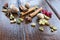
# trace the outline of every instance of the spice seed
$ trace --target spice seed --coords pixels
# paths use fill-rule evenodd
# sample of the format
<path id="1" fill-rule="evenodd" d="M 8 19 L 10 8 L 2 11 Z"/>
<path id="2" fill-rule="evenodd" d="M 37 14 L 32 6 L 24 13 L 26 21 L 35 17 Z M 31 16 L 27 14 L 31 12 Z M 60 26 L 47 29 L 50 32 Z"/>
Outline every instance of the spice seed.
<path id="1" fill-rule="evenodd" d="M 44 28 L 43 27 L 39 27 L 40 32 L 41 31 L 44 31 Z"/>
<path id="2" fill-rule="evenodd" d="M 50 19 L 48 16 L 44 15 L 44 18 L 48 20 Z"/>
<path id="3" fill-rule="evenodd" d="M 36 23 L 31 23 L 31 26 L 34 27 L 36 26 Z"/>
<path id="4" fill-rule="evenodd" d="M 16 22 L 18 23 L 16 24 L 18 24 L 22 23 L 21 22 L 18 18 Z"/>
<path id="5" fill-rule="evenodd" d="M 37 17 L 40 19 L 43 19 L 44 18 L 44 14 L 40 13 L 38 15 L 37 13 Z"/>
<path id="6" fill-rule="evenodd" d="M 21 18 L 18 19 L 22 22 L 23 22 L 23 19 Z"/>
<path id="7" fill-rule="evenodd" d="M 51 32 L 54 32 L 53 28 L 52 30 L 51 28 Z"/>
<path id="8" fill-rule="evenodd" d="M 54 30 L 55 32 L 57 29 L 55 26 L 51 25 L 50 24 L 50 28 Z"/>
<path id="9" fill-rule="evenodd" d="M 53 30 L 56 31 L 58 29 L 55 27 L 53 27 Z"/>
<path id="10" fill-rule="evenodd" d="M 16 19 L 12 20 L 10 20 L 10 23 L 16 23 Z"/>
<path id="11" fill-rule="evenodd" d="M 2 12 L 7 12 L 7 9 L 2 9 Z"/>
<path id="12" fill-rule="evenodd" d="M 11 13 L 10 18 L 10 20 L 14 19 L 14 17 Z"/>

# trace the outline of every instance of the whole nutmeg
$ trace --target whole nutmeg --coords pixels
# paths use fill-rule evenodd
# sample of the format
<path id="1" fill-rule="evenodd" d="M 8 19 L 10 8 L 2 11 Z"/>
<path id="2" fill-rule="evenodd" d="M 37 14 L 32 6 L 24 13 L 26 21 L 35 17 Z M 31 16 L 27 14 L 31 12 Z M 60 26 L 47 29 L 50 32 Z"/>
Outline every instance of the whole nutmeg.
<path id="1" fill-rule="evenodd" d="M 29 9 L 30 8 L 30 4 L 28 2 L 27 4 L 26 2 L 25 7 Z"/>
<path id="2" fill-rule="evenodd" d="M 40 13 L 38 15 L 37 13 L 37 17 L 40 19 L 43 19 L 44 18 L 44 14 Z"/>
<path id="3" fill-rule="evenodd" d="M 17 13 L 19 10 L 16 6 L 12 4 L 13 5 L 10 5 L 11 10 L 12 8 L 12 13 Z"/>
<path id="4" fill-rule="evenodd" d="M 5 3 L 3 7 L 5 10 L 8 6 L 8 3 Z"/>
<path id="5" fill-rule="evenodd" d="M 12 9 L 12 13 L 18 13 L 19 9 L 16 7 Z"/>

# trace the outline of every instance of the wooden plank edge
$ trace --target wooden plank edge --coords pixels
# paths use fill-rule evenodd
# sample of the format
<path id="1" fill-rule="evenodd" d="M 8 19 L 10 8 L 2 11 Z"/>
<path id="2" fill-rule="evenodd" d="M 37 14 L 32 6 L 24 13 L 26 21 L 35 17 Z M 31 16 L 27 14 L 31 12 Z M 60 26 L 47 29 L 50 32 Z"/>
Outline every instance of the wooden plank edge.
<path id="1" fill-rule="evenodd" d="M 60 16 L 54 7 L 46 0 L 45 0 L 46 2 L 55 14 L 58 18 L 60 21 Z"/>

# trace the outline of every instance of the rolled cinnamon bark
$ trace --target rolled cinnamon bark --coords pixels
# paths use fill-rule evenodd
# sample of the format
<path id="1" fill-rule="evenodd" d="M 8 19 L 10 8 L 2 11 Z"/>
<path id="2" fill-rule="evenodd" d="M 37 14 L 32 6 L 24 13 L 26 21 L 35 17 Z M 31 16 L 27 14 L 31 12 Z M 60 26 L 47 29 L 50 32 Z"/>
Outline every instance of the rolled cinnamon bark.
<path id="1" fill-rule="evenodd" d="M 27 15 L 25 19 L 30 22 L 31 22 L 33 17 L 36 15 L 38 15 L 36 14 L 42 10 L 42 7 L 38 9 L 34 12 L 28 16 Z"/>
<path id="2" fill-rule="evenodd" d="M 38 7 L 35 6 L 29 9 L 28 10 L 28 11 L 24 13 L 25 12 L 21 13 L 22 16 L 28 14 L 33 11 Z"/>
<path id="3" fill-rule="evenodd" d="M 42 7 L 38 9 L 34 12 L 29 15 L 31 17 L 33 17 L 42 10 Z"/>

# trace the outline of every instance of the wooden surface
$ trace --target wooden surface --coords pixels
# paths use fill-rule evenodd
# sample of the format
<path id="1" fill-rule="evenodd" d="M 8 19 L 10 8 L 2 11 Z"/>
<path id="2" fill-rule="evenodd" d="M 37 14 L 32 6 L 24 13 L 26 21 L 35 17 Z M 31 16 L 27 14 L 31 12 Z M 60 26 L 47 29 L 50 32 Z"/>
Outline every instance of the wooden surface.
<path id="1" fill-rule="evenodd" d="M 60 5 L 60 0 L 46 0 L 49 5 L 51 8 L 55 13 L 60 20 L 60 7 L 59 3 Z"/>
<path id="2" fill-rule="evenodd" d="M 37 24 L 35 28 L 31 27 L 30 23 L 29 24 L 25 24 L 25 21 L 23 22 L 19 25 L 18 24 L 10 24 L 10 20 L 6 17 L 3 12 L 1 12 L 2 9 L 2 7 L 4 3 L 8 2 L 8 0 L 0 0 L 0 4 L 1 6 L 0 6 L 0 40 L 60 40 L 60 21 L 52 10 L 47 3 L 43 0 L 40 1 L 40 6 L 42 6 L 45 9 L 48 10 L 48 11 L 53 13 L 52 18 L 49 20 L 49 22 L 57 27 L 57 31 L 56 32 L 52 32 L 50 31 L 49 27 L 47 27 L 46 26 L 44 27 L 45 30 L 44 30 L 44 32 L 42 32 L 38 30 L 38 27 L 39 27 L 38 23 L 36 22 L 37 17 L 34 17 L 33 19 L 32 22 L 36 22 L 36 24 Z M 9 1 L 10 1 L 10 0 Z"/>

